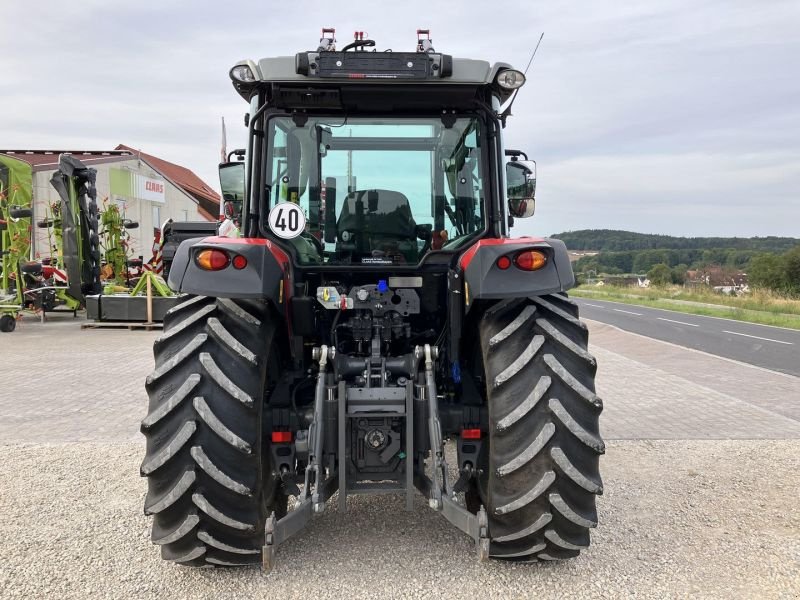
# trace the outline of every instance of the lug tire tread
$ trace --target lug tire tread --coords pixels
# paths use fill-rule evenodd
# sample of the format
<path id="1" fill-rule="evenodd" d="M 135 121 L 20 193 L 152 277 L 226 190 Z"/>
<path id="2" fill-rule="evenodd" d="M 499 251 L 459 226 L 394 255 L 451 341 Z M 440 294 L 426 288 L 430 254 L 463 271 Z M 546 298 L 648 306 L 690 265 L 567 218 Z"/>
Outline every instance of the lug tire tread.
<path id="1" fill-rule="evenodd" d="M 150 409 L 141 426 L 146 439 L 146 453 L 141 472 L 149 480 L 144 512 L 153 515 L 152 540 L 161 547 L 162 558 L 186 566 L 222 566 L 259 562 L 268 513 L 285 511 L 285 498 L 270 470 L 263 462 L 270 452 L 262 452 L 262 405 L 269 352 L 273 345 L 275 321 L 268 306 L 257 301 L 186 296 L 164 318 L 164 332 L 154 344 L 155 368 L 146 381 Z"/>
<path id="2" fill-rule="evenodd" d="M 605 448 L 599 432 L 599 417 L 603 403 L 595 394 L 596 361 L 588 352 L 588 331 L 579 319 L 577 306 L 562 293 L 529 299 L 522 303 L 499 303 L 485 312 L 479 326 L 483 366 L 486 376 L 490 426 L 488 448 L 485 452 L 479 488 L 489 516 L 490 554 L 493 558 L 525 562 L 571 558 L 589 545 L 589 529 L 597 524 L 596 495 L 603 493 L 598 461 Z M 524 362 L 524 368 L 509 370 L 509 366 Z M 496 378 L 503 373 L 502 384 L 496 385 Z M 532 343 L 539 337 L 542 343 Z M 530 357 L 531 348 L 537 349 Z"/>

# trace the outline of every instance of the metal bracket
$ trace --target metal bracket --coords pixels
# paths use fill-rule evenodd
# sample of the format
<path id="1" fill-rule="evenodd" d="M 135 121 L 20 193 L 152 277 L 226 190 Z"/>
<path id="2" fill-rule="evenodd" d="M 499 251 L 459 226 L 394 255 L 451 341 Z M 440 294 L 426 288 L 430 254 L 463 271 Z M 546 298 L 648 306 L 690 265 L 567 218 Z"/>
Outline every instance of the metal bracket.
<path id="1" fill-rule="evenodd" d="M 490 540 L 488 534 L 488 518 L 482 505 L 477 514 L 474 514 L 470 512 L 453 498 L 447 497 L 443 497 L 442 514 L 448 521 L 475 540 L 478 560 L 481 562 L 488 560 Z"/>
<path id="2" fill-rule="evenodd" d="M 278 546 L 303 530 L 313 518 L 315 513 L 312 498 L 307 496 L 282 518 L 276 519 L 274 511 L 265 523 L 265 542 L 262 548 L 262 567 L 265 572 L 269 572 L 275 565 L 275 552 Z M 334 477 L 329 477 L 322 482 L 314 496 L 318 495 L 323 503 L 336 491 L 336 482 Z"/>
<path id="3" fill-rule="evenodd" d="M 274 532 L 276 520 L 274 510 L 267 520 L 265 526 L 265 542 L 262 548 L 262 570 L 266 573 L 271 572 L 275 562 L 275 550 L 276 546 L 274 542 Z"/>

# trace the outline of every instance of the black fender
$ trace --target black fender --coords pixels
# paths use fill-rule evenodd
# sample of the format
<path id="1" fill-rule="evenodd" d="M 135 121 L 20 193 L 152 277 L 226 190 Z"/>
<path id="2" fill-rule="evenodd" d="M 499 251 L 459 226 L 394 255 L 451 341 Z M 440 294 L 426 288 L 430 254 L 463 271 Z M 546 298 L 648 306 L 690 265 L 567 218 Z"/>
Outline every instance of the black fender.
<path id="1" fill-rule="evenodd" d="M 168 285 L 175 292 L 227 298 L 266 298 L 278 305 L 283 304 L 292 287 L 289 284 L 290 260 L 287 254 L 269 240 L 258 238 L 205 237 L 184 240 L 177 249 L 169 272 Z M 228 266 L 216 271 L 208 271 L 199 267 L 195 259 L 196 255 L 204 249 L 216 249 L 226 251 L 230 258 Z M 240 269 L 234 267 L 232 259 L 237 256 L 243 256 L 247 261 L 247 265 Z"/>
<path id="2" fill-rule="evenodd" d="M 464 278 L 465 304 L 469 307 L 472 301 L 478 299 L 499 299 L 536 296 L 566 291 L 575 286 L 575 280 L 565 244 L 560 240 L 555 239 L 527 237 L 523 238 L 488 238 L 480 240 L 464 252 L 458 261 Z M 507 270 L 500 269 L 496 263 L 497 259 L 505 255 L 512 257 L 518 252 L 527 249 L 541 250 L 547 257 L 546 265 L 537 271 L 524 271 L 512 264 Z"/>

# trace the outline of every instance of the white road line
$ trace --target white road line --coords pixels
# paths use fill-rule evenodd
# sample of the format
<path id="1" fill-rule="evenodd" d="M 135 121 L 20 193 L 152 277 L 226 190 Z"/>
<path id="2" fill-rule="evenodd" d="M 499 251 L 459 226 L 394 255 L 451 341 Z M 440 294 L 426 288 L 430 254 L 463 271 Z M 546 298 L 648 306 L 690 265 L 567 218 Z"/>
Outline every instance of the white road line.
<path id="1" fill-rule="evenodd" d="M 767 338 L 736 332 L 724 330 L 722 332 L 726 333 L 762 340 L 789 345 L 793 345 L 793 343 L 784 341 Z"/>
<path id="2" fill-rule="evenodd" d="M 699 325 L 670 319 L 659 317 L 656 319 L 660 320 L 683 325 L 694 327 L 699 327 Z"/>
<path id="3" fill-rule="evenodd" d="M 587 306 L 599 308 L 606 308 L 600 305 L 591 304 L 587 303 L 584 303 L 586 307 Z"/>
<path id="4" fill-rule="evenodd" d="M 793 382 L 796 382 L 798 376 L 780 371 L 760 366 L 719 355 L 713 354 L 693 348 L 673 343 L 636 333 L 607 323 L 586 318 L 581 319 L 603 326 L 609 327 L 622 333 L 641 338 L 646 341 L 652 342 L 669 346 L 682 350 L 706 356 L 715 359 L 738 365 L 743 367 L 757 370 L 788 379 Z M 605 348 L 608 351 L 613 353 L 613 351 Z"/>
<path id="5" fill-rule="evenodd" d="M 619 309 L 614 308 L 614 309 L 611 310 L 618 312 L 625 313 L 638 316 L 643 316 L 641 315 L 643 314 L 630 311 Z"/>

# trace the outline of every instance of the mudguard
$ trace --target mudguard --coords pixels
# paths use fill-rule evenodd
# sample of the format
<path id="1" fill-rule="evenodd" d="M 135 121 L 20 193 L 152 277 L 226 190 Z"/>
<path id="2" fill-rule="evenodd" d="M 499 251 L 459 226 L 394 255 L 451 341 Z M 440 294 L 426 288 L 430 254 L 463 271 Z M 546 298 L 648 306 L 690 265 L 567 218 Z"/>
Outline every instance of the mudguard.
<path id="1" fill-rule="evenodd" d="M 568 290 L 576 284 L 565 244 L 560 240 L 554 239 L 525 237 L 527 238 L 490 238 L 479 240 L 462 255 L 459 262 L 465 281 L 465 303 L 468 307 L 474 299 L 498 299 L 544 295 Z M 512 256 L 517 252 L 526 249 L 542 250 L 547 256 L 546 266 L 537 271 L 523 271 L 512 264 L 508 269 L 502 270 L 496 264 L 497 259 L 504 255 Z"/>
<path id="2" fill-rule="evenodd" d="M 169 274 L 168 285 L 174 292 L 229 298 L 267 298 L 278 304 L 282 304 L 291 290 L 288 279 L 290 272 L 290 259 L 286 253 L 268 240 L 259 238 L 241 238 L 208 237 L 184 240 L 177 249 Z M 196 254 L 205 248 L 225 250 L 233 260 L 236 255 L 243 256 L 247 261 L 247 265 L 241 269 L 234 268 L 232 264 L 218 271 L 208 271 L 200 268 L 195 261 Z"/>

